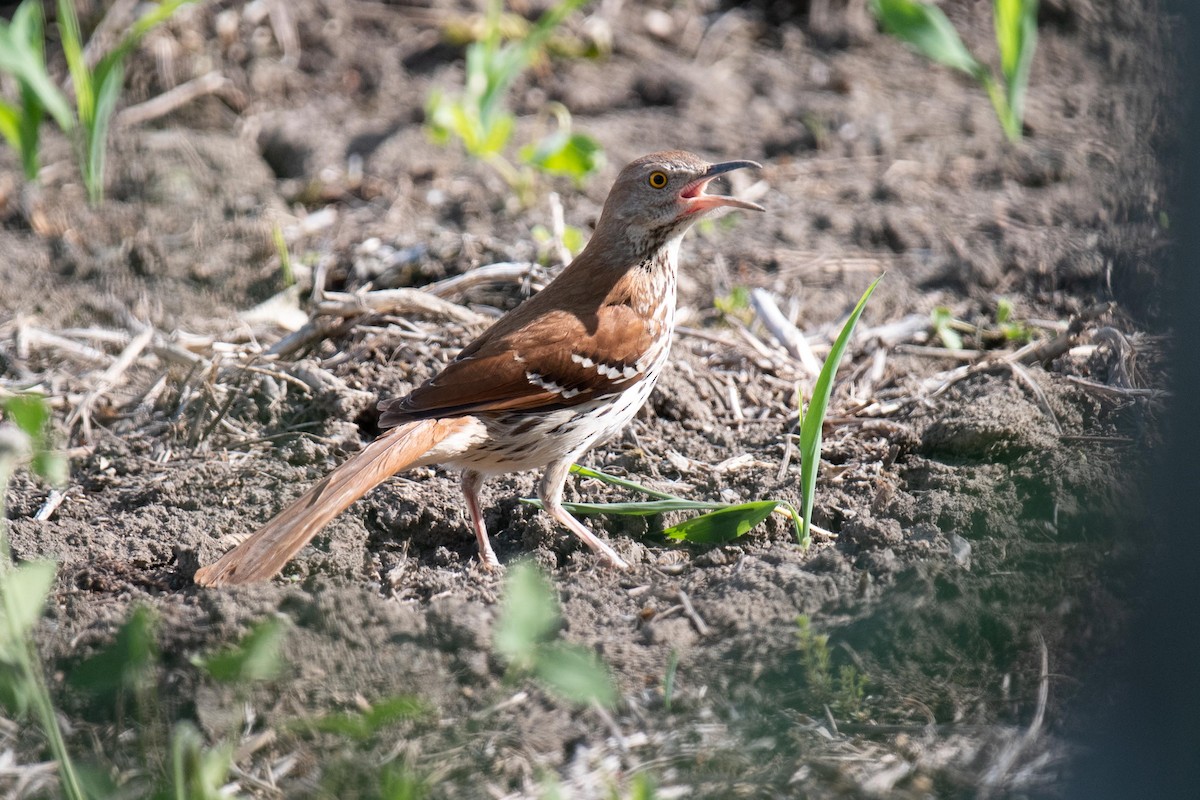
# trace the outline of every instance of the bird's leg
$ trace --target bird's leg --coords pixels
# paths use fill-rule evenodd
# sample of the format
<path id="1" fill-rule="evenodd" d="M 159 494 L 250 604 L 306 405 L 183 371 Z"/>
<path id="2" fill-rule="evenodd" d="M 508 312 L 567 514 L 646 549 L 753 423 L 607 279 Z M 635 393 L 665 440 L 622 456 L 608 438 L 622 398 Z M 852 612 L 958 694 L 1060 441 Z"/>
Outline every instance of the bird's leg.
<path id="1" fill-rule="evenodd" d="M 461 477 L 461 485 L 471 519 L 473 528 L 477 541 L 480 561 L 485 569 L 490 570 L 499 568 L 500 564 L 491 546 L 479 502 L 479 493 L 485 478 L 481 473 L 471 470 L 464 470 Z"/>
<path id="2" fill-rule="evenodd" d="M 628 569 L 629 565 L 616 552 L 612 547 L 597 537 L 585 526 L 564 509 L 561 503 L 565 480 L 574 461 L 573 457 L 553 463 L 547 467 L 539 487 L 539 496 L 546 511 L 559 523 L 573 532 L 598 555 L 612 566 L 621 569 Z"/>

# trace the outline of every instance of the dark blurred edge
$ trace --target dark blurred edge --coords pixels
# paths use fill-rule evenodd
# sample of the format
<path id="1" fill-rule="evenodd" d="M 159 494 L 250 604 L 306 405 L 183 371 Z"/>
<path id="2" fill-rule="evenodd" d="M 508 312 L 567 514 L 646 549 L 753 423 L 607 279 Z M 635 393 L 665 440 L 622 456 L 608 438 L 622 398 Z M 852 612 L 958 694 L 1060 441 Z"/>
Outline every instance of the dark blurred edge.
<path id="1" fill-rule="evenodd" d="M 1163 10 L 1174 16 L 1180 27 L 1173 29 L 1178 63 L 1178 109 L 1184 116 L 1179 138 L 1158 155 L 1170 177 L 1170 228 L 1176 244 L 1165 269 L 1163 304 L 1175 333 L 1171 347 L 1172 392 L 1164 448 L 1154 459 L 1146 497 L 1152 515 L 1141 526 L 1120 531 L 1119 535 L 1137 537 L 1146 544 L 1137 584 L 1137 611 L 1110 670 L 1080 694 L 1092 701 L 1092 707 L 1075 709 L 1090 725 L 1084 744 L 1088 749 L 1076 764 L 1065 793 L 1069 798 L 1200 798 L 1200 502 L 1200 248 L 1200 84 L 1194 77 L 1200 74 L 1200 4 L 1193 0 L 1164 0 Z"/>

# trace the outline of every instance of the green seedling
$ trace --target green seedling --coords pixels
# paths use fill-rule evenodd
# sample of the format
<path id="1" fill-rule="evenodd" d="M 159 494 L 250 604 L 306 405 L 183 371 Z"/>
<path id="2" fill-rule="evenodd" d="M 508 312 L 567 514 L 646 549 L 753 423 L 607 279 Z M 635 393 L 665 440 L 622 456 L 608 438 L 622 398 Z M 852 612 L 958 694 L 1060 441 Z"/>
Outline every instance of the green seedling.
<path id="1" fill-rule="evenodd" d="M 521 147 L 519 158 L 528 168 L 517 168 L 505 156 L 515 125 L 515 119 L 508 106 L 508 94 L 517 79 L 535 60 L 555 29 L 587 0 L 565 0 L 551 7 L 522 35 L 506 40 L 503 29 L 502 0 L 489 0 L 484 35 L 467 46 L 465 83 L 460 92 L 451 94 L 434 89 L 426 104 L 427 127 L 434 140 L 442 144 L 457 139 L 469 155 L 492 165 L 525 202 L 529 202 L 533 181 L 529 168 L 553 175 L 566 175 L 579 183 L 599 169 L 603 162 L 603 151 L 595 140 L 583 134 L 572 132 L 570 114 L 560 103 L 549 109 L 556 122 L 556 129 L 541 141 Z"/>
<path id="2" fill-rule="evenodd" d="M 295 275 L 290 252 L 281 226 L 277 224 L 272 227 L 272 239 L 280 264 L 281 277 L 284 287 L 292 287 L 296 282 Z"/>
<path id="3" fill-rule="evenodd" d="M 931 313 L 931 323 L 934 332 L 943 346 L 949 349 L 958 350 L 964 348 L 964 333 L 972 338 L 977 348 L 1001 345 L 1010 342 L 1027 343 L 1038 337 L 1037 331 L 1027 323 L 1013 318 L 1014 308 L 1012 302 L 1002 297 L 997 303 L 992 324 L 975 324 L 955 317 L 949 308 L 942 306 L 935 308 Z"/>
<path id="4" fill-rule="evenodd" d="M 176 725 L 172 735 L 170 773 L 168 784 L 160 789 L 155 796 L 164 800 L 223 800 L 228 796 L 222 791 L 233 765 L 234 748 L 231 742 L 214 747 L 207 746 L 203 736 L 192 723 L 185 721 Z"/>
<path id="5" fill-rule="evenodd" d="M 151 723 L 157 704 L 155 689 L 159 654 L 155 639 L 159 620 L 151 609 L 139 605 L 117 633 L 112 643 L 76 667 L 69 675 L 68 685 L 91 694 L 102 708 L 114 708 L 118 726 L 123 728 L 123 715 L 128 700 L 132 698 L 138 722 L 148 736 L 155 737 L 158 731 Z"/>
<path id="6" fill-rule="evenodd" d="M 258 622 L 239 642 L 208 655 L 193 657 L 192 663 L 214 680 L 226 684 L 240 685 L 271 680 L 279 676 L 283 668 L 282 646 L 287 634 L 286 622 L 281 618 L 275 617 Z"/>
<path id="7" fill-rule="evenodd" d="M 609 795 L 610 800 L 655 800 L 658 796 L 656 788 L 656 783 L 651 775 L 643 770 L 634 774 L 630 780 L 627 793 L 622 794 L 615 788 Z"/>
<path id="8" fill-rule="evenodd" d="M 58 769 L 61 794 L 69 800 L 85 800 L 84 787 L 66 745 L 32 638 L 32 630 L 40 617 L 53 585 L 56 567 L 52 561 L 31 561 L 16 565 L 12 562 L 5 523 L 5 499 L 9 478 L 18 465 L 28 460 L 35 473 L 49 480 L 60 481 L 65 475 L 65 460 L 48 450 L 46 428 L 51 413 L 43 397 L 31 395 L 16 395 L 0 399 L 4 420 L 0 425 L 0 706 L 19 719 L 31 713 L 46 739 Z"/>
<path id="9" fill-rule="evenodd" d="M 723 314 L 747 324 L 753 319 L 754 314 L 751 304 L 750 290 L 744 286 L 734 286 L 728 294 L 720 297 L 715 297 L 713 301 L 714 307 Z"/>
<path id="10" fill-rule="evenodd" d="M 675 684 L 678 667 L 679 658 L 678 651 L 672 647 L 669 657 L 663 681 L 663 691 L 664 707 L 668 713 L 671 711 L 673 699 L 675 691 Z"/>
<path id="11" fill-rule="evenodd" d="M 675 541 L 697 544 L 717 544 L 727 542 L 747 533 L 775 512 L 785 514 L 792 520 L 799 538 L 801 527 L 800 516 L 794 506 L 783 500 L 754 501 L 743 503 L 731 503 L 711 501 L 692 501 L 647 487 L 632 481 L 578 465 L 572 465 L 572 473 L 645 494 L 656 499 L 645 501 L 594 504 L 586 503 L 563 503 L 564 508 L 572 513 L 582 515 L 651 516 L 674 511 L 705 511 L 709 513 L 685 520 L 664 530 L 663 535 Z M 522 498 L 522 502 L 541 508 L 541 501 L 531 498 Z"/>
<path id="12" fill-rule="evenodd" d="M 432 788 L 429 782 L 403 762 L 390 762 L 377 767 L 359 753 L 323 765 L 320 790 L 311 796 L 325 798 L 362 798 L 366 800 L 419 800 L 432 796 Z"/>
<path id="13" fill-rule="evenodd" d="M 581 704 L 595 703 L 612 708 L 617 698 L 616 687 L 607 668 L 590 649 L 563 641 L 557 636 L 561 623 L 561 614 L 552 588 L 535 566 L 523 562 L 512 569 L 505 581 L 502 603 L 494 638 L 495 647 L 514 673 L 532 675 L 549 690 L 570 701 Z"/>
<path id="14" fill-rule="evenodd" d="M 90 202 L 98 205 L 103 199 L 105 163 L 109 125 L 123 86 L 126 59 L 148 32 L 171 16 L 183 5 L 194 0 L 162 0 L 134 22 L 118 43 L 91 67 L 86 62 L 79 23 L 72 0 L 58 0 L 58 26 L 61 34 L 63 49 L 74 88 L 77 116 L 81 132 L 78 144 L 81 172 Z"/>
<path id="15" fill-rule="evenodd" d="M 37 180 L 39 168 L 40 126 L 47 112 L 64 131 L 71 131 L 74 122 L 69 104 L 48 73 L 44 55 L 44 22 L 40 0 L 25 0 L 14 12 L 11 22 L 0 21 L 0 73 L 12 75 L 20 94 L 16 103 L 0 98 L 0 134 L 20 155 L 25 178 L 31 182 Z"/>
<path id="16" fill-rule="evenodd" d="M 417 697 L 402 695 L 378 701 L 364 711 L 328 714 L 317 718 L 297 721 L 293 727 L 333 734 L 359 742 L 366 742 L 375 737 L 377 733 L 386 727 L 395 723 L 424 716 L 429 713 L 427 708 Z"/>
<path id="17" fill-rule="evenodd" d="M 531 235 L 538 248 L 538 262 L 544 266 L 549 264 L 554 255 L 555 249 L 554 234 L 546 226 L 538 224 L 531 229 Z M 585 233 L 580 228 L 571 225 L 564 225 L 562 233 L 562 245 L 572 257 L 581 252 L 586 243 Z"/>
<path id="18" fill-rule="evenodd" d="M 819 469 L 822 437 L 822 429 L 835 376 L 854 329 L 869 299 L 882 279 L 882 274 L 865 291 L 836 338 L 815 382 L 807 409 L 801 409 L 800 430 L 801 477 L 802 493 L 802 521 L 800 535 L 800 543 L 807 548 L 811 540 L 810 528 L 817 474 Z"/>
<path id="19" fill-rule="evenodd" d="M 931 313 L 931 322 L 935 333 L 945 348 L 953 350 L 961 350 L 964 345 L 961 334 L 956 329 L 956 325 L 959 321 L 955 319 L 951 310 L 943 306 L 938 306 Z"/>
<path id="20" fill-rule="evenodd" d="M 993 0 L 993 23 L 999 51 L 1001 68 L 999 77 L 972 55 L 942 11 L 935 6 L 915 0 L 871 0 L 871 8 L 886 30 L 929 59 L 967 74 L 980 82 L 988 96 L 1004 131 L 1009 140 L 1015 142 L 1021 140 L 1029 73 L 1037 42 L 1037 0 Z"/>
<path id="21" fill-rule="evenodd" d="M 854 665 L 842 665 L 835 678 L 832 666 L 832 657 L 827 635 L 814 633 L 808 616 L 800 615 L 797 619 L 797 650 L 800 656 L 808 698 L 813 704 L 831 706 L 842 715 L 852 716 L 860 711 L 865 692 L 866 676 L 859 674 Z"/>
<path id="22" fill-rule="evenodd" d="M 1006 298 L 1001 298 L 997 303 L 995 315 L 995 322 L 998 329 L 1006 341 L 1011 341 L 1025 343 L 1032 341 L 1036 336 L 1036 331 L 1025 322 L 1013 319 L 1014 309 L 1012 302 Z"/>

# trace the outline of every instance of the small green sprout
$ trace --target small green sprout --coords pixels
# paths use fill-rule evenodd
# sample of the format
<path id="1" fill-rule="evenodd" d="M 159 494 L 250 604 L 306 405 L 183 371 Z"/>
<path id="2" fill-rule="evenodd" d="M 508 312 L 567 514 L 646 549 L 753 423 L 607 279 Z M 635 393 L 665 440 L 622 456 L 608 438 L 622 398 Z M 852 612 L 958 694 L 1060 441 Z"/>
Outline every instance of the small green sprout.
<path id="1" fill-rule="evenodd" d="M 384 728 L 397 722 L 418 718 L 429 714 L 425 704 L 413 696 L 400 695 L 373 702 L 367 710 L 345 713 L 334 713 L 311 719 L 298 720 L 292 727 L 312 730 L 336 735 L 359 742 L 369 742 Z"/>
<path id="2" fill-rule="evenodd" d="M 1022 321 L 1013 319 L 1014 307 L 1011 301 L 1006 298 L 999 298 L 995 314 L 995 321 L 998 329 L 1006 341 L 1011 341 L 1025 343 L 1032 341 L 1036 335 L 1034 329 L 1028 324 Z"/>
<path id="3" fill-rule="evenodd" d="M 25 178 L 31 182 L 37 180 L 39 168 L 40 125 L 47 111 L 64 131 L 71 131 L 73 119 L 67 99 L 54 83 L 47 70 L 44 54 L 43 12 L 40 0 L 24 0 L 14 13 L 11 22 L 0 21 L 0 72 L 12 75 L 19 90 L 19 100 L 13 104 L 0 97 L 0 134 L 20 155 Z"/>
<path id="4" fill-rule="evenodd" d="M 958 322 L 949 308 L 940 305 L 931 312 L 931 321 L 935 333 L 945 348 L 953 350 L 961 350 L 965 346 L 961 335 L 955 327 Z"/>
<path id="5" fill-rule="evenodd" d="M 835 678 L 832 666 L 832 654 L 828 644 L 829 636 L 815 633 L 807 615 L 799 615 L 797 619 L 797 650 L 800 656 L 806 691 L 810 702 L 820 705 L 830 705 L 841 714 L 852 717 L 860 712 L 868 677 L 859 673 L 853 665 L 842 665 Z"/>
<path id="6" fill-rule="evenodd" d="M 555 245 L 554 236 L 550 229 L 538 223 L 531 228 L 531 236 L 538 248 L 538 262 L 544 265 L 549 264 L 556 249 Z M 564 225 L 562 233 L 562 245 L 572 257 L 576 255 L 584 248 L 586 242 L 585 233 L 580 228 L 570 225 Z"/>
<path id="7" fill-rule="evenodd" d="M 157 796 L 194 800 L 222 800 L 227 796 L 222 790 L 233 766 L 234 748 L 232 742 L 212 747 L 207 746 L 202 734 L 192 723 L 185 721 L 175 725 L 172 737 L 169 782 Z"/>
<path id="8" fill-rule="evenodd" d="M 980 82 L 991 101 L 1004 132 L 1011 142 L 1021 140 L 1029 73 L 1037 42 L 1037 0 L 994 0 L 993 21 L 1000 56 L 1001 70 L 1000 78 L 971 54 L 943 12 L 935 6 L 916 0 L 871 0 L 871 8 L 886 30 L 929 59 L 968 74 Z"/>
<path id="9" fill-rule="evenodd" d="M 751 305 L 750 292 L 746 286 L 734 286 L 728 294 L 720 297 L 715 297 L 713 301 L 714 307 L 723 314 L 748 324 L 753 317 L 754 312 Z"/>
<path id="10" fill-rule="evenodd" d="M 277 678 L 283 668 L 282 647 L 287 631 L 284 619 L 276 617 L 258 622 L 239 642 L 210 655 L 192 657 L 192 663 L 218 682 L 232 684 L 245 684 L 270 680 Z"/>
<path id="11" fill-rule="evenodd" d="M 794 525 L 799 538 L 801 528 L 800 515 L 793 505 L 783 500 L 752 501 L 743 503 L 688 500 L 665 492 L 661 492 L 629 480 L 578 465 L 572 465 L 571 472 L 578 475 L 636 491 L 654 498 L 650 501 L 606 503 L 564 503 L 563 507 L 573 514 L 588 515 L 602 514 L 620 516 L 651 516 L 674 511 L 703 511 L 710 512 L 683 521 L 664 530 L 663 535 L 675 541 L 697 544 L 717 544 L 727 542 L 743 535 L 776 512 L 787 515 Z M 541 501 L 531 498 L 522 498 L 522 502 L 541 508 Z"/>
<path id="12" fill-rule="evenodd" d="M 16 566 L 11 558 L 5 521 L 5 500 L 9 478 L 17 466 L 28 460 L 35 473 L 57 482 L 65 478 L 65 461 L 47 448 L 47 426 L 51 414 L 44 398 L 36 395 L 12 395 L 0 399 L 3 420 L 0 424 L 0 706 L 16 717 L 22 717 L 31 712 L 47 741 L 58 768 L 60 793 L 69 800 L 85 800 L 83 784 L 70 756 L 48 688 L 45 675 L 32 640 L 32 631 L 52 590 L 56 567 L 53 561 L 28 561 Z"/>
<path id="13" fill-rule="evenodd" d="M 518 78 L 538 57 L 554 30 L 573 12 L 584 4 L 585 0 L 564 0 L 550 8 L 524 33 L 505 40 L 501 0 L 489 0 L 483 36 L 466 47 L 466 75 L 462 91 L 451 95 L 435 88 L 426 104 L 427 127 L 435 142 L 459 141 L 469 155 L 492 165 L 526 203 L 534 180 L 528 167 L 551 175 L 565 175 L 580 183 L 603 165 L 603 151 L 595 140 L 583 134 L 572 132 L 570 115 L 564 105 L 556 104 L 549 108 L 557 123 L 556 129 L 541 141 L 523 146 L 518 157 L 528 168 L 520 170 L 504 156 L 515 127 L 515 119 L 507 104 L 508 93 Z"/>
<path id="14" fill-rule="evenodd" d="M 73 84 L 81 139 L 79 143 L 81 173 L 90 201 L 97 206 L 103 199 L 104 177 L 109 125 L 124 83 L 126 59 L 147 33 L 174 14 L 181 6 L 195 0 L 166 0 L 152 5 L 146 13 L 134 22 L 118 43 L 92 66 L 87 65 L 79 23 L 72 0 L 58 0 L 58 22 L 64 53 Z"/>
<path id="15" fill-rule="evenodd" d="M 280 269 L 282 281 L 285 287 L 290 287 L 296 283 L 295 275 L 290 252 L 281 225 L 275 224 L 272 229 L 272 238 L 275 249 L 280 262 Z"/>
<path id="16" fill-rule="evenodd" d="M 800 533 L 801 544 L 807 547 L 811 540 L 810 529 L 816 481 L 820 460 L 823 424 L 836 373 L 853 331 L 869 299 L 882 279 L 882 275 L 874 280 L 857 303 L 833 344 L 814 385 L 807 410 L 801 410 L 800 431 L 801 477 L 802 495 L 802 525 Z"/>
<path id="17" fill-rule="evenodd" d="M 561 616 L 552 588 L 535 566 L 523 562 L 512 569 L 505 582 L 501 611 L 497 622 L 494 639 L 496 649 L 516 673 L 532 674 L 546 687 L 569 701 L 580 703 L 596 702 L 605 707 L 613 707 L 617 698 L 616 688 L 607 668 L 590 649 L 563 641 L 557 637 Z"/>
<path id="18" fill-rule="evenodd" d="M 664 708 L 669 712 L 671 711 L 676 685 L 676 677 L 678 668 L 679 658 L 678 649 L 672 648 L 669 656 L 663 681 L 663 692 Z"/>

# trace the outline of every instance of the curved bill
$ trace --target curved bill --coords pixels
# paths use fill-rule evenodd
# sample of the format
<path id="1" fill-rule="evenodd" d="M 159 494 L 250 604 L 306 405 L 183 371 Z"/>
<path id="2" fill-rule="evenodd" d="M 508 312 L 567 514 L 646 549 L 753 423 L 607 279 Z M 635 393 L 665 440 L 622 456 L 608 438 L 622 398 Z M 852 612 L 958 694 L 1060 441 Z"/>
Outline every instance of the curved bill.
<path id="1" fill-rule="evenodd" d="M 761 168 L 761 164 L 747 160 L 735 160 L 712 164 L 700 178 L 687 185 L 680 194 L 681 198 L 688 201 L 689 211 L 694 212 L 705 211 L 720 207 L 732 207 L 758 211 L 765 211 L 763 207 L 755 203 L 730 196 L 712 195 L 704 193 L 708 183 L 718 176 L 731 171 L 744 168 Z"/>

